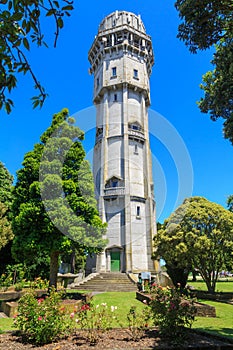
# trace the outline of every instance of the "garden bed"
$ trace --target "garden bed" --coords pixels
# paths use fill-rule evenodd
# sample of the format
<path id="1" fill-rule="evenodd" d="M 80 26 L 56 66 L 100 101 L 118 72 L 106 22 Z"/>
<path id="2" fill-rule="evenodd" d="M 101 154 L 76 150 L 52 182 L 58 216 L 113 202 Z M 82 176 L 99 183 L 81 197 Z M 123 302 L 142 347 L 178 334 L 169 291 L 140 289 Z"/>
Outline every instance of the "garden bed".
<path id="1" fill-rule="evenodd" d="M 14 317 L 15 314 L 17 314 L 18 306 L 18 299 L 28 291 L 26 290 L 27 291 L 17 292 L 6 292 L 0 294 L 0 300 L 3 295 L 2 301 L 1 299 L 0 302 L 0 312 L 2 312 L 8 317 Z M 61 306 L 65 308 L 68 312 L 72 310 L 73 310 L 74 306 L 78 306 L 83 301 L 87 303 L 91 300 L 91 295 L 78 293 L 72 292 L 74 293 L 67 293 L 65 296 Z M 48 290 L 36 290 L 37 297 L 40 298 L 46 295 L 47 291 Z"/>
<path id="2" fill-rule="evenodd" d="M 214 306 L 207 305 L 199 302 L 195 302 L 194 304 L 196 308 L 196 316 L 205 317 L 216 317 L 216 311 Z M 149 305 L 151 298 L 150 294 L 146 294 L 142 292 L 136 292 L 136 299 L 137 299 L 142 302 L 145 300 L 146 300 Z"/>
<path id="3" fill-rule="evenodd" d="M 208 335 L 201 334 L 197 332 L 186 330 L 187 336 L 186 340 L 182 341 L 182 345 L 172 345 L 168 340 L 160 338 L 156 329 L 152 329 L 145 331 L 141 338 L 133 342 L 130 331 L 127 329 L 113 329 L 100 335 L 99 341 L 94 346 L 87 343 L 86 331 L 79 331 L 74 335 L 60 341 L 42 346 L 35 347 L 35 345 L 25 343 L 22 337 L 15 332 L 2 334 L 0 336 L 0 350 L 18 350 L 75 350 L 79 349 L 84 350 L 93 349 L 91 350 L 110 349 L 142 349 L 140 350 L 147 349 L 177 349 L 224 350 L 233 349 L 233 344 L 229 341 Z"/>
<path id="4" fill-rule="evenodd" d="M 233 304 L 233 293 L 231 292 L 217 292 L 213 294 L 209 293 L 208 291 L 196 290 L 192 290 L 190 291 L 193 296 L 199 298 L 197 299 L 202 299 L 215 301 L 224 302 L 232 302 Z"/>

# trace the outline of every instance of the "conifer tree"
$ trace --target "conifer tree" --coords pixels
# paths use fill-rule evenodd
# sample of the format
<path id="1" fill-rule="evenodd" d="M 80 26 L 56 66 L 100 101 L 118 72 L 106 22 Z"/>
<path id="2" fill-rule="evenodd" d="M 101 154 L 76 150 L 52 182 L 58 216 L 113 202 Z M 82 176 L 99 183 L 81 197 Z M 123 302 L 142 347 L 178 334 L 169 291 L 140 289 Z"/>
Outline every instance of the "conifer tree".
<path id="1" fill-rule="evenodd" d="M 15 188 L 15 198 L 13 207 L 14 217 L 13 226 L 15 237 L 13 244 L 13 251 L 15 258 L 25 260 L 29 263 L 39 255 L 43 254 L 50 257 L 50 286 L 56 286 L 59 259 L 59 255 L 76 247 L 83 248 L 85 252 L 100 252 L 106 243 L 102 238 L 105 231 L 105 226 L 99 217 L 94 196 L 94 186 L 89 164 L 85 159 L 85 153 L 81 142 L 84 137 L 83 132 L 74 124 L 74 120 L 69 117 L 68 109 L 63 109 L 60 113 L 54 114 L 51 126 L 41 135 L 41 142 L 36 144 L 33 150 L 25 155 L 22 168 L 17 172 L 17 182 Z"/>

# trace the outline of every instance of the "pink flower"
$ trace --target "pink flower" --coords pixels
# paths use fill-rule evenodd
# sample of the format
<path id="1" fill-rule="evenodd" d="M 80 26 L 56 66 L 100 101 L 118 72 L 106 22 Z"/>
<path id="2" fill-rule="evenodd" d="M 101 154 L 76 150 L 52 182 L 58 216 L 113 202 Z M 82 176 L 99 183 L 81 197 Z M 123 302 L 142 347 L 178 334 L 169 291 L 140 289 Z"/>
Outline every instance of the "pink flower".
<path id="1" fill-rule="evenodd" d="M 39 305 L 41 303 L 45 300 L 43 298 L 39 298 L 37 301 Z"/>
<path id="2" fill-rule="evenodd" d="M 143 300 L 143 303 L 146 304 L 147 304 L 147 300 Z"/>
<path id="3" fill-rule="evenodd" d="M 70 318 L 74 318 L 74 314 L 75 315 L 73 311 L 70 315 Z"/>
<path id="4" fill-rule="evenodd" d="M 82 305 L 81 310 L 81 311 L 90 310 L 90 309 L 89 305 L 86 304 Z"/>
<path id="5" fill-rule="evenodd" d="M 40 322 L 42 320 L 42 316 L 39 316 L 38 319 Z"/>

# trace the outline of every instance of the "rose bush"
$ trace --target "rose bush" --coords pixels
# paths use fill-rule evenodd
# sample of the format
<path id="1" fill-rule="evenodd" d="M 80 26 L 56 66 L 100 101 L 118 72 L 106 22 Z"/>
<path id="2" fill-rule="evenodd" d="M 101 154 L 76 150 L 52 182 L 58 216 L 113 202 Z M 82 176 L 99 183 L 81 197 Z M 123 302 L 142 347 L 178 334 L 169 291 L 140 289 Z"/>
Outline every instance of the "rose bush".
<path id="1" fill-rule="evenodd" d="M 184 327 L 191 327 L 194 321 L 195 317 L 196 309 L 194 305 L 194 299 L 189 298 L 188 295 L 177 288 L 161 287 L 162 286 L 153 285 L 151 291 L 151 301 L 149 305 L 151 308 L 152 316 L 155 325 L 159 327 L 160 333 L 164 336 L 172 338 L 182 337 L 184 334 Z"/>
<path id="2" fill-rule="evenodd" d="M 20 298 L 18 308 L 18 313 L 15 317 L 14 326 L 23 332 L 27 337 L 31 341 L 36 344 L 39 345 L 50 343 L 70 332 L 72 328 L 69 316 L 62 309 L 60 304 L 62 295 L 51 288 L 50 294 L 44 298 L 37 299 L 34 292 L 30 291 Z"/>
<path id="3" fill-rule="evenodd" d="M 93 303 L 87 304 L 83 303 L 80 307 L 76 306 L 73 313 L 70 314 L 70 318 L 72 318 L 76 324 L 77 327 L 83 330 L 87 330 L 87 339 L 91 344 L 95 344 L 99 339 L 102 333 L 112 328 L 113 322 L 117 320 L 117 316 L 115 314 L 116 306 L 108 306 L 107 303 L 102 303 L 99 305 L 94 305 Z"/>
<path id="4" fill-rule="evenodd" d="M 135 306 L 131 306 L 131 307 L 127 315 L 128 324 L 129 330 L 131 337 L 134 341 L 139 340 L 143 335 L 145 330 L 148 329 L 149 325 L 149 321 L 151 317 L 150 312 L 149 306 L 145 306 L 145 307 L 142 311 L 138 311 L 138 310 Z"/>

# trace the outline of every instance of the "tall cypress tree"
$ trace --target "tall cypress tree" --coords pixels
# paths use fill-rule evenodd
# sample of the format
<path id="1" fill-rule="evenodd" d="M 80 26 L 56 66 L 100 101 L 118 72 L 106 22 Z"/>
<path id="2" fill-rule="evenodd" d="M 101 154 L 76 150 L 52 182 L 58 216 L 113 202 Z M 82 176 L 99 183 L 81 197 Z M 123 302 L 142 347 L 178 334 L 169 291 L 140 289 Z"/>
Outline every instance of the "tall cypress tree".
<path id="1" fill-rule="evenodd" d="M 13 254 L 18 261 L 23 260 L 30 264 L 41 253 L 50 257 L 50 286 L 57 284 L 57 278 L 59 255 L 64 252 L 69 251 L 72 247 L 83 248 L 87 252 L 100 252 L 106 243 L 102 238 L 105 231 L 105 226 L 101 221 L 98 213 L 94 196 L 94 184 L 89 164 L 85 159 L 85 153 L 81 142 L 84 137 L 83 132 L 74 124 L 74 120 L 69 117 L 68 109 L 63 109 L 60 113 L 54 114 L 51 126 L 47 129 L 41 137 L 41 142 L 35 145 L 33 150 L 25 155 L 22 168 L 17 173 L 17 182 L 15 188 L 15 198 L 13 208 L 14 217 L 13 226 L 15 236 L 13 244 Z"/>
<path id="2" fill-rule="evenodd" d="M 9 172 L 2 162 L 0 162 L 0 274 L 4 271 L 6 264 L 10 263 L 12 259 L 11 258 L 11 244 L 13 237 L 13 233 L 11 227 L 11 210 L 12 198 L 13 198 L 12 194 L 12 190 L 13 176 Z"/>

